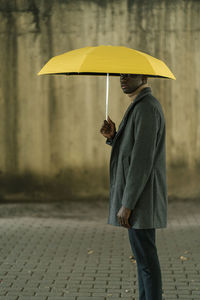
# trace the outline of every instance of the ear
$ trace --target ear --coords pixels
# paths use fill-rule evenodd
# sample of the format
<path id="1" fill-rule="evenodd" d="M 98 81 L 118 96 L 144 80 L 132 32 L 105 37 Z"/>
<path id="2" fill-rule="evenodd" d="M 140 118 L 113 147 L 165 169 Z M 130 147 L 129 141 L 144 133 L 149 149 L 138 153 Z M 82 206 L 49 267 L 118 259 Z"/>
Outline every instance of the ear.
<path id="1" fill-rule="evenodd" d="M 147 76 L 146 75 L 142 75 L 142 81 L 143 83 L 147 83 Z"/>

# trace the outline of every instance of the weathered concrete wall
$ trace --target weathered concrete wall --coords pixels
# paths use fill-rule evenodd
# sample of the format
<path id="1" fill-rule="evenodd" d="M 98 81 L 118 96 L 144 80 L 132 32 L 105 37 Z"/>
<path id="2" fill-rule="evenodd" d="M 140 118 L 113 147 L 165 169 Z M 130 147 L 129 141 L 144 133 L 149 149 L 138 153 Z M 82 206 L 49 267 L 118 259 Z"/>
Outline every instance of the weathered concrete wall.
<path id="1" fill-rule="evenodd" d="M 74 1 L 64 0 L 0 0 L 0 153 L 1 191 L 2 197 L 9 193 L 28 191 L 37 195 L 43 191 L 45 198 L 48 193 L 59 198 L 77 194 L 107 194 L 109 178 L 109 158 L 111 148 L 105 144 L 105 138 L 98 132 L 105 117 L 105 77 L 65 76 L 37 76 L 37 73 L 49 58 L 69 50 L 87 46 L 106 45 L 122 45 L 143 51 L 164 60 L 174 73 L 178 80 L 153 79 L 149 81 L 156 97 L 160 100 L 165 113 L 167 128 L 167 155 L 169 194 L 182 195 L 198 195 L 200 156 L 200 94 L 199 90 L 200 64 L 200 25 L 199 21 L 200 9 L 200 2 L 193 0 L 179 0 L 175 1 L 163 0 L 126 0 L 122 1 L 106 0 Z M 109 114 L 118 126 L 130 100 L 122 92 L 119 85 L 119 78 L 111 78 L 109 100 Z"/>

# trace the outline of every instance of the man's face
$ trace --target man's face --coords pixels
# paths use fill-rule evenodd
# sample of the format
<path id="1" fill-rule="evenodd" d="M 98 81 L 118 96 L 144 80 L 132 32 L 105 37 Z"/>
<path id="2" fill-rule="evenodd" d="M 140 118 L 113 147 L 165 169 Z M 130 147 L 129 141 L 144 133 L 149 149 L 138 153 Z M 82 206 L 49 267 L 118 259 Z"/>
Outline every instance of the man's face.
<path id="1" fill-rule="evenodd" d="M 134 91 L 143 83 L 142 78 L 143 78 L 142 75 L 128 74 L 120 74 L 120 79 L 121 87 L 124 93 L 127 94 L 132 93 Z"/>

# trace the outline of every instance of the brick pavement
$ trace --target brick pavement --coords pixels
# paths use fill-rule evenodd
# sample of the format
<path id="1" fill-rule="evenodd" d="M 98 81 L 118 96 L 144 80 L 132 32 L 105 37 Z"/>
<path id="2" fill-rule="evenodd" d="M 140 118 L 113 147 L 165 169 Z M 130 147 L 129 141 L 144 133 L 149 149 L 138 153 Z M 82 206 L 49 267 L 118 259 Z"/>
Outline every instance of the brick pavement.
<path id="1" fill-rule="evenodd" d="M 91 299 L 100 300 L 118 299 L 133 300 L 138 300 L 136 263 L 129 258 L 132 254 L 128 239 L 127 229 L 107 225 L 107 206 L 104 217 L 95 219 L 86 214 L 83 219 L 77 216 L 74 220 L 72 211 L 71 217 L 59 218 L 54 212 L 48 216 L 16 216 L 13 207 L 7 208 L 7 213 L 3 214 L 2 205 L 0 205 L 1 216 L 0 221 L 0 300 L 87 300 Z M 169 203 L 169 220 L 168 229 L 157 229 L 157 243 L 163 279 L 163 300 L 200 300 L 200 256 L 199 252 L 200 246 L 200 201 L 192 201 L 184 202 L 178 201 Z M 39 211 L 39 204 L 35 204 L 34 209 Z M 45 204 L 50 213 L 49 204 Z M 19 203 L 16 210 L 21 208 Z"/>

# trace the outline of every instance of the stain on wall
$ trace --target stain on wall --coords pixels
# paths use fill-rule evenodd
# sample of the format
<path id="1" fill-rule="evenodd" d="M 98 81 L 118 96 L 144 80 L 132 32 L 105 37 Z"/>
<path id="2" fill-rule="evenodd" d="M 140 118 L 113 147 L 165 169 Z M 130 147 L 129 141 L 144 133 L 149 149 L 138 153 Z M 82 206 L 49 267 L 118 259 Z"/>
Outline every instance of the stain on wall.
<path id="1" fill-rule="evenodd" d="M 38 195 L 42 194 L 44 198 L 65 199 L 79 195 L 108 195 L 110 147 L 105 144 L 105 138 L 98 132 L 105 118 L 105 107 L 106 81 L 105 77 L 81 76 L 37 76 L 37 73 L 52 56 L 81 47 L 103 45 L 121 45 L 140 50 L 150 54 L 165 61 L 175 74 L 177 81 L 172 81 L 165 79 L 150 79 L 149 82 L 155 95 L 161 103 L 165 114 L 167 130 L 167 160 L 169 195 L 194 196 L 199 195 L 200 142 L 200 105 L 199 84 L 200 70 L 199 66 L 200 56 L 199 22 L 200 2 L 193 0 L 183 0 L 173 1 L 161 0 L 107 1 L 93 0 L 89 1 L 77 0 L 72 1 L 22 0 L 10 1 L 0 0 L 0 64 L 1 68 L 0 77 L 0 174 L 1 198 L 9 199 L 8 194 L 23 193 Z M 118 77 L 110 79 L 109 106 L 109 114 L 117 127 L 130 101 L 121 91 Z M 182 180 L 176 180 L 180 175 Z"/>

